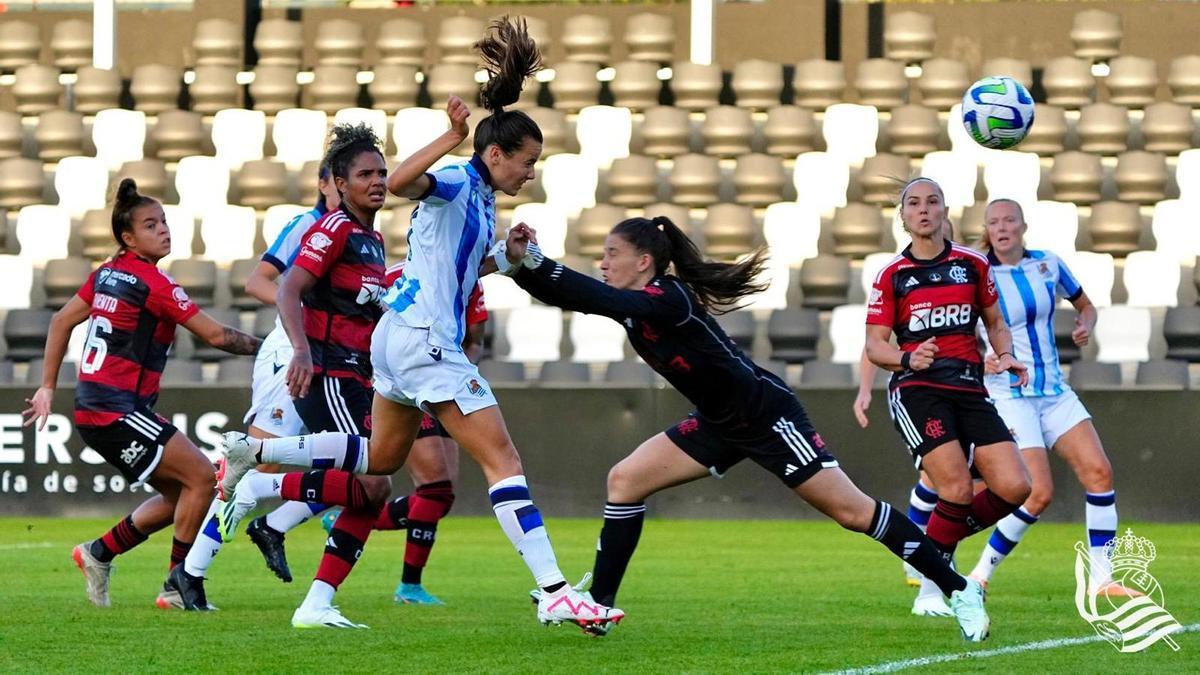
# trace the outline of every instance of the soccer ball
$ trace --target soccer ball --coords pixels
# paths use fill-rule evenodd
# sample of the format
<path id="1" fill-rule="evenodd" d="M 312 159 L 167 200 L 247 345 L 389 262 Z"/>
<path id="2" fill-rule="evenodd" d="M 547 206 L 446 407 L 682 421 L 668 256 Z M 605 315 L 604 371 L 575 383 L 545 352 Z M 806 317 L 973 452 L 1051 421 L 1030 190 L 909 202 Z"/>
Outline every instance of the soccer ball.
<path id="1" fill-rule="evenodd" d="M 1034 121 L 1034 102 L 1026 87 L 1010 77 L 997 76 L 983 78 L 971 85 L 963 96 L 962 105 L 963 124 L 971 137 L 983 147 L 1002 150 L 1014 147 L 1026 137 Z"/>

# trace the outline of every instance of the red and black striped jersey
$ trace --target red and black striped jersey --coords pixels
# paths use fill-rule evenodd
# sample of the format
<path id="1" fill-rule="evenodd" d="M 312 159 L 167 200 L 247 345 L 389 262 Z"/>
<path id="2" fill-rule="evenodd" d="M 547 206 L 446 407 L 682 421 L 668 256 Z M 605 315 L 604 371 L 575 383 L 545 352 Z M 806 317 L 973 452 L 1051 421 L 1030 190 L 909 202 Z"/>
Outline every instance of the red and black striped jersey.
<path id="1" fill-rule="evenodd" d="M 477 281 L 469 298 L 466 309 L 466 325 L 471 326 L 486 322 L 489 316 L 485 303 L 482 284 Z M 404 261 L 401 261 L 386 269 L 385 288 L 389 288 L 399 279 L 403 276 Z"/>
<path id="2" fill-rule="evenodd" d="M 984 389 L 982 379 L 982 359 L 976 334 L 976 326 L 982 310 L 998 301 L 989 263 L 984 255 L 967 247 L 947 241 L 945 249 L 933 259 L 923 260 L 913 257 L 910 244 L 878 273 L 868 298 L 867 323 L 892 328 L 901 350 L 912 351 L 925 340 L 934 337 L 939 350 L 931 367 L 922 371 L 898 371 L 893 375 L 892 386 L 924 385 L 980 391 Z"/>
<path id="3" fill-rule="evenodd" d="M 303 238 L 294 265 L 313 274 L 318 282 L 302 296 L 304 329 L 312 354 L 314 372 L 336 377 L 352 377 L 370 387 L 371 382 L 370 345 L 371 335 L 382 313 L 378 300 L 384 288 L 385 260 L 382 234 L 359 224 L 351 214 L 340 208 L 328 213 L 311 226 Z"/>
<path id="4" fill-rule="evenodd" d="M 182 287 L 152 263 L 128 251 L 124 251 L 93 272 L 76 294 L 91 306 L 86 342 L 80 362 L 79 382 L 76 387 L 74 420 L 78 426 L 91 427 L 105 426 L 136 410 L 152 408 L 157 399 L 161 374 L 165 366 L 177 325 L 191 319 L 199 310 Z"/>

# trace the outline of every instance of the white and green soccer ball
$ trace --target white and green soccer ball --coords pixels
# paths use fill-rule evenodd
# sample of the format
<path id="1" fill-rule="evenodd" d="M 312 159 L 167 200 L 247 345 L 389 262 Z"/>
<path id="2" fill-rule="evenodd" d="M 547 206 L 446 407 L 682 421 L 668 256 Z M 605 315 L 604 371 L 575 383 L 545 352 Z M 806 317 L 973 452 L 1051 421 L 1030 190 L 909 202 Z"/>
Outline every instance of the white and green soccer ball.
<path id="1" fill-rule="evenodd" d="M 1013 78 L 1001 76 L 981 78 L 968 88 L 962 99 L 962 121 L 969 135 L 978 143 L 987 148 L 1003 150 L 1014 147 L 1026 137 L 1034 121 L 1034 101 L 1027 89 Z"/>

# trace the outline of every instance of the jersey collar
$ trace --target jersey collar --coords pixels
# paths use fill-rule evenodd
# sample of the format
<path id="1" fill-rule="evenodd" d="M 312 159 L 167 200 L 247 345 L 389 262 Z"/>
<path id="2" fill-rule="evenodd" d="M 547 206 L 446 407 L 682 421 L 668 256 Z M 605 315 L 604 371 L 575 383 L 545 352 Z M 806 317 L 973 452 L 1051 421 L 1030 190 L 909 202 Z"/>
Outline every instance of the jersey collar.
<path id="1" fill-rule="evenodd" d="M 994 254 L 993 250 L 989 248 L 987 252 L 987 257 L 990 265 L 995 266 L 999 266 L 1007 264 L 1002 261 Z M 1023 249 L 1022 259 L 1030 259 L 1032 256 L 1028 248 Z"/>
<path id="2" fill-rule="evenodd" d="M 481 178 L 488 187 L 494 189 L 490 172 L 481 157 L 477 154 L 473 154 L 468 162 L 470 165 Z"/>
<path id="3" fill-rule="evenodd" d="M 935 264 L 947 258 L 952 248 L 953 241 L 946 239 L 944 249 L 932 259 L 920 259 L 915 257 L 911 251 L 912 243 L 908 244 L 902 251 L 902 255 L 913 263 L 920 265 L 926 265 Z"/>
<path id="4" fill-rule="evenodd" d="M 352 212 L 340 205 L 337 210 L 343 213 L 344 216 L 358 228 L 367 231 L 373 231 L 373 227 L 368 227 L 362 224 L 355 216 Z"/>

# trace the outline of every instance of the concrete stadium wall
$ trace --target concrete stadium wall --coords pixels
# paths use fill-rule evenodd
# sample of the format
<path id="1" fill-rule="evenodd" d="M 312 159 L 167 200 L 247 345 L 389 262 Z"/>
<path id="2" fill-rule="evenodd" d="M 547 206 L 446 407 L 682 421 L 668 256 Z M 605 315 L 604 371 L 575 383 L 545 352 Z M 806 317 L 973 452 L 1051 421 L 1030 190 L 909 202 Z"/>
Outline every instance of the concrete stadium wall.
<path id="1" fill-rule="evenodd" d="M 516 388 L 497 392 L 513 437 L 523 457 L 533 493 L 544 511 L 553 516 L 601 517 L 607 470 L 644 440 L 681 418 L 690 408 L 672 389 L 576 389 Z M 1121 513 L 1124 519 L 1187 522 L 1200 521 L 1197 485 L 1200 480 L 1200 455 L 1194 413 L 1200 403 L 1200 392 L 1104 391 L 1084 395 L 1114 465 Z M 69 423 L 73 393 L 68 387 L 56 393 L 56 414 L 47 431 L 40 434 L 21 429 L 19 414 L 27 388 L 2 388 L 0 396 L 0 452 L 0 515 L 72 515 L 119 514 L 146 497 L 148 490 L 131 493 L 116 471 L 86 451 Z M 799 393 L 822 435 L 851 477 L 868 493 L 902 507 L 915 477 L 909 457 L 887 417 L 881 392 L 877 392 L 870 429 L 859 430 L 849 411 L 854 392 L 804 390 Z M 811 518 L 819 516 L 773 478 L 746 462 L 720 480 L 706 479 L 667 491 L 649 501 L 651 516 L 689 518 Z M 221 430 L 242 428 L 241 417 L 250 400 L 247 388 L 198 387 L 164 390 L 157 408 L 206 451 L 217 447 Z M 1057 497 L 1046 517 L 1052 520 L 1083 521 L 1081 489 L 1063 461 L 1053 460 Z M 464 456 L 455 514 L 490 514 L 484 479 L 474 464 Z M 402 473 L 395 478 L 397 494 L 406 491 L 410 480 Z"/>

